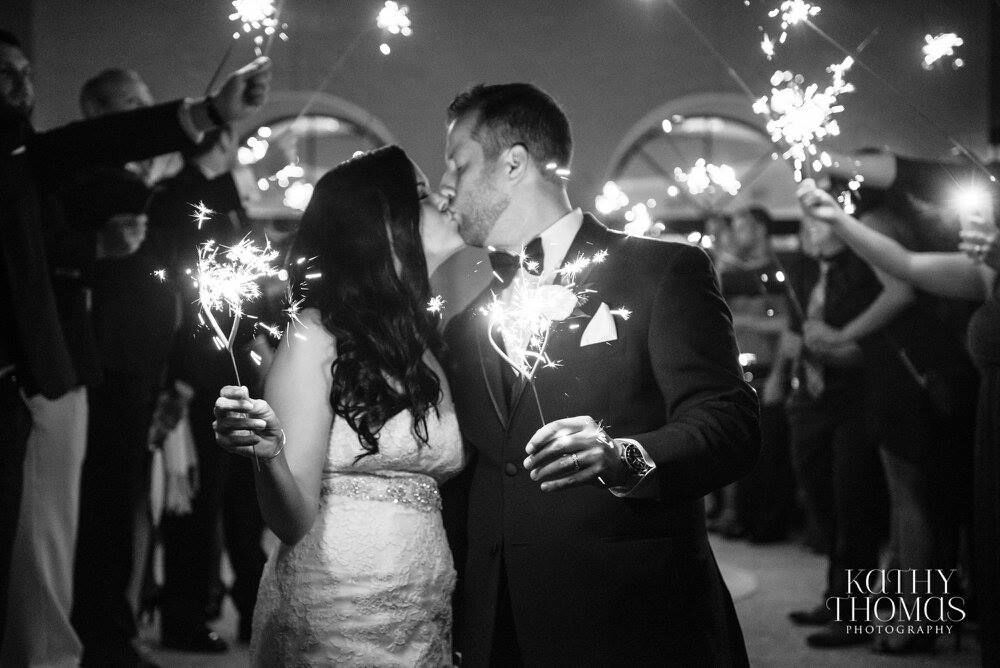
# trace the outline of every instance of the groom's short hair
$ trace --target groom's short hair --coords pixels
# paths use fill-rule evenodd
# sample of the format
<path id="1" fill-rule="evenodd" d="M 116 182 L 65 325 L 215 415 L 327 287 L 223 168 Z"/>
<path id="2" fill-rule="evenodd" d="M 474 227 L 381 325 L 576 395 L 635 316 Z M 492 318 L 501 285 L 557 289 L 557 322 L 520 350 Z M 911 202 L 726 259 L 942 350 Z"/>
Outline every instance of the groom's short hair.
<path id="1" fill-rule="evenodd" d="M 504 149 L 521 143 L 533 159 L 543 167 L 554 163 L 557 167 L 568 169 L 572 154 L 572 141 L 568 118 L 554 99 L 536 86 L 525 82 L 493 85 L 476 85 L 456 96 L 448 108 L 448 123 L 471 114 L 476 114 L 476 122 L 472 134 L 483 147 L 486 159 L 495 160 Z"/>

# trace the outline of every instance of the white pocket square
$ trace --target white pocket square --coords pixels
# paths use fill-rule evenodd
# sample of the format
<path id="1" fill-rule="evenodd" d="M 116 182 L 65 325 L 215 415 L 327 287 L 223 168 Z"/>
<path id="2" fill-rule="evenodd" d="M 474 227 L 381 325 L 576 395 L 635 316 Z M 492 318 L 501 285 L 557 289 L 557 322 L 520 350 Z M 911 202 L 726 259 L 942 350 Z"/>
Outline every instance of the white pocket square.
<path id="1" fill-rule="evenodd" d="M 580 347 L 617 340 L 617 330 L 611 310 L 606 303 L 602 303 L 588 324 L 580 340 Z"/>

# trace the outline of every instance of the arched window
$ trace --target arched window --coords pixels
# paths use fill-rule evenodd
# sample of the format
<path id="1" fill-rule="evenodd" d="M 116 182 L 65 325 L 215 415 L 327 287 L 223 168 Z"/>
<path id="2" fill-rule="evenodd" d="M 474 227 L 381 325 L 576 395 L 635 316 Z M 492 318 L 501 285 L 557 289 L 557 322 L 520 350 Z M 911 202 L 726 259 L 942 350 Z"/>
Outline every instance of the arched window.
<path id="1" fill-rule="evenodd" d="M 360 151 L 366 151 L 394 142 L 387 128 L 369 113 L 346 101 L 323 93 L 275 93 L 258 118 L 268 119 L 242 133 L 238 154 L 239 167 L 235 171 L 248 213 L 253 220 L 297 220 L 308 203 L 314 185 L 325 172 Z"/>
<path id="2" fill-rule="evenodd" d="M 608 183 L 596 202 L 598 210 L 613 221 L 633 223 L 636 229 L 658 222 L 669 232 L 685 232 L 699 228 L 704 220 L 749 205 L 765 206 L 776 219 L 797 220 L 799 209 L 794 195 L 795 187 L 790 166 L 779 157 L 759 118 L 753 114 L 750 102 L 742 96 L 725 94 L 702 94 L 684 97 L 666 104 L 647 115 L 627 133 L 613 155 L 607 175 Z"/>

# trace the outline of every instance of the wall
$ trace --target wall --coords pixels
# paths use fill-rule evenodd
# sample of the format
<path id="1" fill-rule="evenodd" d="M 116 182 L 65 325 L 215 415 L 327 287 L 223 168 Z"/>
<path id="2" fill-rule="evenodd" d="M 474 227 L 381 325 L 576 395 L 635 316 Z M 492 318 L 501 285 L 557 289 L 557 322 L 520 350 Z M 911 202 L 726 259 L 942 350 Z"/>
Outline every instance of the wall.
<path id="1" fill-rule="evenodd" d="M 529 79 L 551 92 L 566 108 L 573 122 L 577 147 L 570 194 L 591 207 L 616 144 L 636 121 L 669 99 L 696 92 L 737 90 L 731 80 L 662 0 L 409 0 L 414 35 L 392 40 L 393 53 L 387 58 L 378 53 L 379 36 L 371 30 L 330 81 L 327 91 L 361 105 L 382 120 L 433 179 L 441 172 L 445 107 L 454 94 L 470 83 Z M 228 0 L 35 0 L 31 5 L 31 34 L 39 97 L 36 124 L 45 128 L 77 117 L 76 96 L 82 82 L 101 68 L 122 64 L 140 70 L 160 99 L 201 93 L 229 42 Z M 816 24 L 852 48 L 877 27 L 880 31 L 861 56 L 948 130 L 977 149 L 985 149 L 987 120 L 987 0 L 825 0 Z M 776 0 L 694 0 L 676 0 L 756 90 L 765 93 L 769 76 L 778 67 L 800 70 L 813 79 L 841 55 L 804 26 L 796 28 L 775 63 L 767 63 L 759 50 L 757 26 Z M 276 89 L 313 89 L 359 33 L 373 25 L 380 0 L 285 0 L 290 41 L 274 46 Z M 949 144 L 857 67 L 853 77 L 860 89 L 848 99 L 841 122 L 843 136 L 831 145 L 844 149 L 876 144 L 919 156 L 946 156 Z M 918 63 L 925 32 L 956 31 L 966 40 L 964 69 L 924 72 Z M 242 39 L 233 65 L 250 55 Z"/>

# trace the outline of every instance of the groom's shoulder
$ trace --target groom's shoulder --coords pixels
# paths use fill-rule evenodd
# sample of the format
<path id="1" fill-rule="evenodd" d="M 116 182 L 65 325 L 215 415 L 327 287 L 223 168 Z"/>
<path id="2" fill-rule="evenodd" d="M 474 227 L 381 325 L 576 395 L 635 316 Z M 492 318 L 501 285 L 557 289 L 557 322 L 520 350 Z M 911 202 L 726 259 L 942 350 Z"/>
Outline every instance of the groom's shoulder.
<path id="1" fill-rule="evenodd" d="M 685 274 L 696 273 L 711 267 L 711 260 L 705 250 L 689 243 L 631 235 L 620 231 L 607 229 L 609 241 L 608 246 L 609 258 L 614 257 L 636 268 L 642 267 L 659 273 L 668 271 L 675 274 Z"/>

